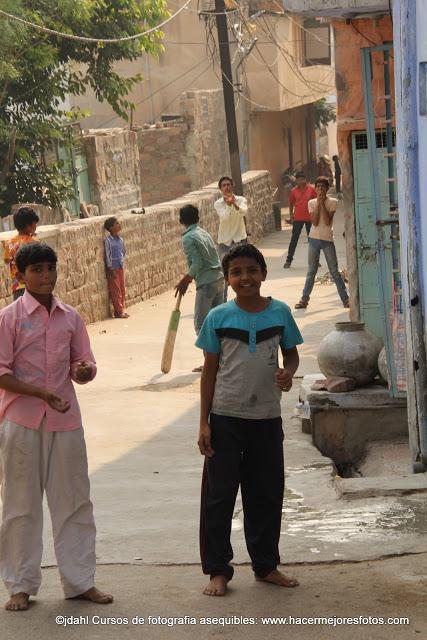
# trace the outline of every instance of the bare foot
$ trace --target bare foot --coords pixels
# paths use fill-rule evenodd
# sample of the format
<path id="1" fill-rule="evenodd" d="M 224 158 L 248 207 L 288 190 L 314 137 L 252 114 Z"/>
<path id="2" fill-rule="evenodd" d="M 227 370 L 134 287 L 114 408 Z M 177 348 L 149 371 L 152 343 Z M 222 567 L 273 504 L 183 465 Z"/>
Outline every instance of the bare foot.
<path id="1" fill-rule="evenodd" d="M 100 604 L 109 604 L 113 602 L 113 596 L 109 594 L 106 594 L 100 591 L 95 587 L 90 588 L 90 589 L 72 599 L 81 599 L 88 600 L 95 603 Z"/>
<path id="2" fill-rule="evenodd" d="M 257 577 L 256 580 L 270 583 L 278 586 L 291 588 L 299 586 L 299 583 L 297 579 L 290 577 L 276 569 L 272 571 L 267 575 L 263 578 Z"/>
<path id="3" fill-rule="evenodd" d="M 116 315 L 115 318 L 118 319 L 126 319 L 130 317 L 129 314 L 124 312 L 120 315 Z"/>
<path id="4" fill-rule="evenodd" d="M 19 592 L 11 597 L 5 606 L 5 609 L 9 611 L 23 611 L 28 609 L 29 603 L 29 594 L 23 592 Z"/>
<path id="5" fill-rule="evenodd" d="M 203 595 L 216 596 L 224 596 L 226 592 L 229 579 L 224 576 L 214 576 L 210 581 L 203 591 Z"/>

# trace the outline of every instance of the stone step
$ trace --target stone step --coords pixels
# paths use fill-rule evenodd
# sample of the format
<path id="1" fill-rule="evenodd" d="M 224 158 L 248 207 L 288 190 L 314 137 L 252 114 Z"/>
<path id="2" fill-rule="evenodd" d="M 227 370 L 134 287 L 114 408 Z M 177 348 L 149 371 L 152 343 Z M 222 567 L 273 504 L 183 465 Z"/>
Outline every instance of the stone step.
<path id="1" fill-rule="evenodd" d="M 345 499 L 354 499 L 375 497 L 382 496 L 401 496 L 406 494 L 421 493 L 427 493 L 427 473 L 419 473 L 421 474 L 372 477 L 350 478 L 341 478 L 337 476 L 334 481 L 335 487 L 339 496 Z"/>

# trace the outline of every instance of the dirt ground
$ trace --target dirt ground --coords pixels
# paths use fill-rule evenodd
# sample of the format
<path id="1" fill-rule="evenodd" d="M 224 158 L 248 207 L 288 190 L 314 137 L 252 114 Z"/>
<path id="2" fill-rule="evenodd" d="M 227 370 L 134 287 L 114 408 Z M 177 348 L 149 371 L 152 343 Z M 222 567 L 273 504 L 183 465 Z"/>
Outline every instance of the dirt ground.
<path id="1" fill-rule="evenodd" d="M 328 640 L 338 638 L 342 640 L 402 640 L 427 637 L 427 553 L 366 562 L 287 566 L 286 571 L 300 579 L 300 586 L 295 589 L 282 589 L 254 581 L 250 567 L 239 566 L 225 598 L 214 598 L 201 595 L 201 589 L 206 581 L 198 566 L 135 566 L 105 565 L 98 568 L 98 585 L 114 592 L 115 602 L 109 606 L 97 606 L 84 602 L 63 600 L 56 568 L 43 569 L 43 584 L 38 598 L 27 613 L 0 613 L 0 638 L 41 640 L 47 638 L 130 639 L 142 637 L 147 640 L 209 638 L 257 639 Z M 341 618 L 351 618 L 353 623 L 345 622 Z"/>

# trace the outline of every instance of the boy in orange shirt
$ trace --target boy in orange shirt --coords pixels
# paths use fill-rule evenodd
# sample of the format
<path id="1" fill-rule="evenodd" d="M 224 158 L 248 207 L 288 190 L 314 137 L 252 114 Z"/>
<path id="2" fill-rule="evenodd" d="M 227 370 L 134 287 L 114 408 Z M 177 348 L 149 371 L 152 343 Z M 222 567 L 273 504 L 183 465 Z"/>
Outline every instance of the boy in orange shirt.
<path id="1" fill-rule="evenodd" d="M 31 207 L 22 207 L 13 215 L 14 224 L 18 234 L 11 239 L 5 242 L 4 260 L 6 264 L 9 264 L 12 284 L 11 284 L 13 299 L 14 301 L 24 294 L 25 290 L 25 284 L 18 279 L 15 258 L 18 251 L 21 246 L 29 242 L 34 242 L 38 241 L 36 234 L 36 230 L 39 218 L 36 212 Z"/>

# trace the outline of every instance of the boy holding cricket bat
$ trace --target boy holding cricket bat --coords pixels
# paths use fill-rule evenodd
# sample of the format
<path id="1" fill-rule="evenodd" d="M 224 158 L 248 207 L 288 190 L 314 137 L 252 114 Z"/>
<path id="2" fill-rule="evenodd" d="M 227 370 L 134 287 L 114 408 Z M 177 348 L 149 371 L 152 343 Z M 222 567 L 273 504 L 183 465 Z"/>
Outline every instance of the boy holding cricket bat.
<path id="1" fill-rule="evenodd" d="M 224 301 L 224 277 L 215 243 L 209 233 L 198 226 L 199 216 L 198 208 L 190 204 L 180 208 L 179 219 L 181 224 L 186 228 L 182 238 L 183 249 L 188 266 L 188 272 L 175 286 L 175 297 L 179 293 L 184 296 L 190 283 L 195 279 L 196 285 L 196 295 L 194 315 L 194 325 L 196 334 L 198 334 L 209 311 Z M 193 371 L 201 371 L 203 367 L 199 367 Z"/>
<path id="2" fill-rule="evenodd" d="M 280 532 L 284 486 L 283 438 L 280 401 L 282 391 L 289 391 L 299 363 L 297 345 L 302 343 L 302 337 L 287 305 L 277 300 L 262 296 L 259 290 L 268 273 L 264 257 L 257 248 L 247 243 L 234 246 L 225 256 L 222 263 L 226 281 L 236 293 L 235 299 L 214 309 L 208 314 L 195 344 L 204 350 L 205 360 L 201 381 L 201 408 L 198 446 L 205 459 L 202 486 L 200 530 L 200 547 L 203 572 L 210 575 L 210 581 L 204 590 L 205 595 L 223 596 L 233 575 L 230 535 L 234 506 L 239 485 L 242 493 L 246 542 L 256 579 L 284 587 L 296 587 L 299 582 L 276 569 L 280 561 L 278 547 Z M 283 357 L 283 367 L 279 368 L 278 357 L 279 347 Z"/>

